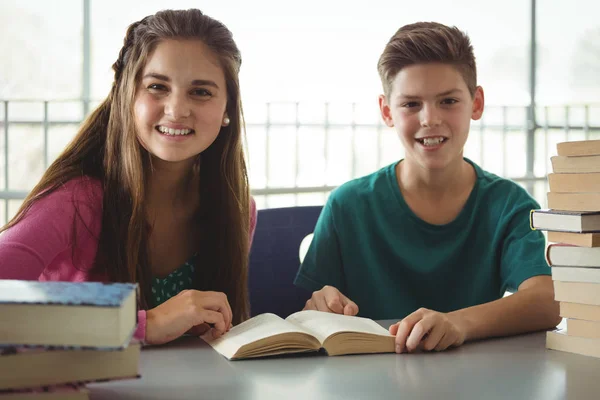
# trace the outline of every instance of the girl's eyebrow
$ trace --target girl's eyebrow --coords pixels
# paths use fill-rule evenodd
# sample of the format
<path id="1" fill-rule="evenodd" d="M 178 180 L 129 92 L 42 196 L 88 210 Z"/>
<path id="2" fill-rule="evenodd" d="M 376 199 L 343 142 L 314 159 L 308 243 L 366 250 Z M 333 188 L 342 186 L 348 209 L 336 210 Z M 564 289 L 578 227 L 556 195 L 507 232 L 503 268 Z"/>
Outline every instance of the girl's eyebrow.
<path id="1" fill-rule="evenodd" d="M 214 87 L 218 89 L 219 87 L 215 82 L 211 80 L 201 79 L 196 79 L 191 82 L 191 85 L 204 86 L 210 86 Z M 165 75 L 151 72 L 145 75 L 144 75 L 143 79 L 150 78 L 161 80 L 166 82 L 170 82 L 171 81 L 169 77 Z"/>

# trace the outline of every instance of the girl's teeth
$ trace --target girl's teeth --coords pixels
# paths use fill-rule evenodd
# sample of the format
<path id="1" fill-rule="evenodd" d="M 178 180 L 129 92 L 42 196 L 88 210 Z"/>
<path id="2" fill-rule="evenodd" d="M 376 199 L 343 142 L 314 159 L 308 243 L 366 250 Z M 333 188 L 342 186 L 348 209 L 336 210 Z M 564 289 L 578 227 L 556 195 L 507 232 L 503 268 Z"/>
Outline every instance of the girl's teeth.
<path id="1" fill-rule="evenodd" d="M 193 131 L 189 129 L 175 129 L 159 126 L 158 129 L 161 133 L 169 135 L 185 135 L 189 134 Z"/>

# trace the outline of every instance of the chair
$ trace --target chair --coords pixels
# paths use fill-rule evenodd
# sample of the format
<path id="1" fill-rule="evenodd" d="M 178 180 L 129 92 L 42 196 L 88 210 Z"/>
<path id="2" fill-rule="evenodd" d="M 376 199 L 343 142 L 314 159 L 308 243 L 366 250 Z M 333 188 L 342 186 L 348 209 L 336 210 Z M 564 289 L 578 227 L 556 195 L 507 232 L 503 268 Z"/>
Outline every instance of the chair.
<path id="1" fill-rule="evenodd" d="M 299 247 L 303 239 L 313 231 L 323 206 L 305 206 L 301 207 L 280 208 L 259 210 L 254 238 L 250 254 L 249 269 L 249 291 L 251 311 L 251 316 L 269 312 L 285 318 L 292 313 L 302 310 L 311 293 L 306 290 L 296 287 L 293 282 L 300 265 Z"/>

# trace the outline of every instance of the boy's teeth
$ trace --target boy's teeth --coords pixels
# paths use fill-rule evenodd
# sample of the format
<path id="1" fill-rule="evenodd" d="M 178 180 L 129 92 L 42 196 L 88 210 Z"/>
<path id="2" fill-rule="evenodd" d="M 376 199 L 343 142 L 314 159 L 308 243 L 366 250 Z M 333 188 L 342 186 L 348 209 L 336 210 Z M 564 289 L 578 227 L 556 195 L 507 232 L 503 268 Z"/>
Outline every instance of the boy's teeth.
<path id="1" fill-rule="evenodd" d="M 445 138 L 441 137 L 437 137 L 439 138 L 424 138 L 422 141 L 423 144 L 427 146 L 430 146 L 439 144 L 443 142 Z"/>

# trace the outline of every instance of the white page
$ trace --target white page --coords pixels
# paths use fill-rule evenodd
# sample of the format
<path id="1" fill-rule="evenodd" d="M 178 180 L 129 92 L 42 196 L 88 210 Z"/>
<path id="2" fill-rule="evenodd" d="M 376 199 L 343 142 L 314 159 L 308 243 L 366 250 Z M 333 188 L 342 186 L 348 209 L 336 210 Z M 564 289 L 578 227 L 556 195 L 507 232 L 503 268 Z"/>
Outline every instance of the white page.
<path id="1" fill-rule="evenodd" d="M 261 339 L 279 334 L 299 332 L 300 333 L 308 333 L 300 327 L 296 327 L 273 314 L 268 313 L 256 316 L 234 327 L 228 332 L 219 338 L 213 339 L 210 332 L 201 337 L 216 350 L 227 357 L 231 358 L 239 348 L 245 345 Z"/>
<path id="2" fill-rule="evenodd" d="M 295 324 L 311 332 L 322 344 L 327 337 L 334 333 L 342 331 L 348 331 L 373 334 L 385 336 L 390 336 L 389 331 L 372 320 L 364 318 L 352 316 L 348 316 L 311 310 L 307 310 L 291 314 L 286 320 Z"/>

